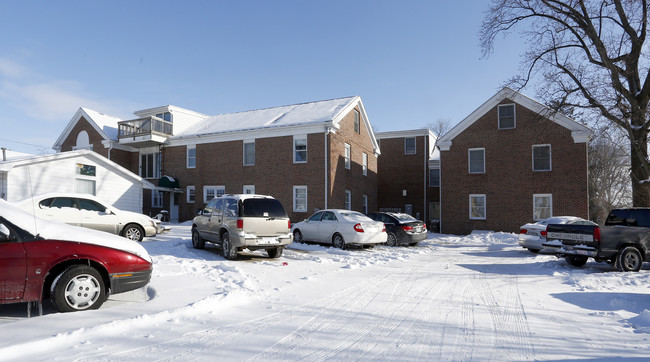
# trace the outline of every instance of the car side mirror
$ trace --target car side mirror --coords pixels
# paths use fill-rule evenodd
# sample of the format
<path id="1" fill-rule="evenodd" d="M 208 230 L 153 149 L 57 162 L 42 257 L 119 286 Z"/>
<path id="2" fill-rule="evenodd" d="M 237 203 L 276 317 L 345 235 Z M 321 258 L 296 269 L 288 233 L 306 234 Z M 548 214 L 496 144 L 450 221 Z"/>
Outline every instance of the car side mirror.
<path id="1" fill-rule="evenodd" d="M 197 209 L 196 211 L 196 215 L 201 216 L 199 215 L 203 215 L 203 209 Z"/>
<path id="2" fill-rule="evenodd" d="M 9 229 L 3 224 L 0 224 L 0 242 L 3 241 L 10 241 L 15 239 L 12 236 L 11 238 L 11 233 Z"/>

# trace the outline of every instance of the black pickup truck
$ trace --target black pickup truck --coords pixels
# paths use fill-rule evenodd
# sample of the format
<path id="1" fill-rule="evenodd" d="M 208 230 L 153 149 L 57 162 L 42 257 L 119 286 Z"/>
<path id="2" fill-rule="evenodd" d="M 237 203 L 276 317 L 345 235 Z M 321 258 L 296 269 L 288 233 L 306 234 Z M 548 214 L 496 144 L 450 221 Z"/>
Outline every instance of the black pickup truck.
<path id="1" fill-rule="evenodd" d="M 599 262 L 605 261 L 613 265 L 620 271 L 639 271 L 644 261 L 650 261 L 650 208 L 632 208 L 628 209 L 615 209 L 610 212 L 604 226 L 577 225 L 563 224 L 551 224 L 547 226 L 547 241 L 542 244 L 545 252 L 555 253 L 559 257 L 564 256 L 569 264 L 576 266 L 583 266 L 590 256 Z"/>

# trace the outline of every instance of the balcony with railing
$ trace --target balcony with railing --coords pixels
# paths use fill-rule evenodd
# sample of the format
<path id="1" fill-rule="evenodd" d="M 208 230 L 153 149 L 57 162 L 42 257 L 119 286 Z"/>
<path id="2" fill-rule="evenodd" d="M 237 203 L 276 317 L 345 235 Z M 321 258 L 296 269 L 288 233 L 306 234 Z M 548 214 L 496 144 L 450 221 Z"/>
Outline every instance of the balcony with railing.
<path id="1" fill-rule="evenodd" d="M 173 134 L 173 124 L 158 117 L 151 116 L 133 120 L 118 122 L 118 135 L 119 143 L 143 147 L 161 144 L 165 142 Z"/>

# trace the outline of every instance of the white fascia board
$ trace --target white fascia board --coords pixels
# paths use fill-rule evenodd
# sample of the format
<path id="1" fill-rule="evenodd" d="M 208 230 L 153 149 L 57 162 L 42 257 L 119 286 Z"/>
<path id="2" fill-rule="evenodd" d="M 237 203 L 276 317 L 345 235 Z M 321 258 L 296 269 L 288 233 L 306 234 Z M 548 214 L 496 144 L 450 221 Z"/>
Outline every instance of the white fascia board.
<path id="1" fill-rule="evenodd" d="M 83 117 L 100 135 L 105 140 L 112 140 L 106 134 L 84 110 L 80 107 L 75 114 L 71 119 L 59 137 L 56 141 L 52 148 L 55 150 L 60 151 L 63 143 L 70 134 L 72 130 L 80 120 Z"/>
<path id="2" fill-rule="evenodd" d="M 252 139 L 270 138 L 287 136 L 291 136 L 298 134 L 325 133 L 327 129 L 332 127 L 331 121 L 322 123 L 313 123 L 301 125 L 294 125 L 283 127 L 258 128 L 219 133 L 182 136 L 169 138 L 167 141 L 169 146 L 181 146 L 210 143 L 216 143 Z"/>
<path id="3" fill-rule="evenodd" d="M 370 122 L 366 111 L 360 96 L 355 96 L 332 120 L 332 124 L 335 129 L 340 129 L 340 121 L 348 114 L 358 105 L 360 110 L 360 115 L 365 125 L 371 139 L 375 156 L 379 156 L 381 154 L 379 146 L 377 139 Z"/>
<path id="4" fill-rule="evenodd" d="M 418 137 L 422 136 L 433 137 L 435 138 L 435 134 L 428 129 L 415 129 L 413 130 L 389 131 L 376 133 L 377 140 L 378 139 L 400 138 L 407 137 Z"/>
<path id="5" fill-rule="evenodd" d="M 498 105 L 503 100 L 507 98 L 520 105 L 536 113 L 541 115 L 573 132 L 572 135 L 576 132 L 581 135 L 588 133 L 591 134 L 591 130 L 566 116 L 549 108 L 538 102 L 506 86 L 498 92 L 444 135 L 438 139 L 438 147 L 444 151 L 448 150 L 452 143 L 452 140 L 489 111 Z M 585 136 L 574 136 L 574 142 L 580 142 L 577 140 L 583 140 Z"/>
<path id="6" fill-rule="evenodd" d="M 167 106 L 162 106 L 141 110 L 132 113 L 138 117 L 144 117 L 157 114 L 166 112 L 177 113 L 182 113 L 198 117 L 205 118 L 209 116 L 198 112 L 197 112 L 183 108 L 171 105 L 165 105 Z"/>

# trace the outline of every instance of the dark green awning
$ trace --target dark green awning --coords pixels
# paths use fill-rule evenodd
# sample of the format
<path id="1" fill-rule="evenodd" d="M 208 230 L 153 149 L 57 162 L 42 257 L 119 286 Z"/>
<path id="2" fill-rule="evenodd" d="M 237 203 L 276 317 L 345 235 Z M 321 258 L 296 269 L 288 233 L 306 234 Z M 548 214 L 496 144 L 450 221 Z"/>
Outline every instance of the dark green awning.
<path id="1" fill-rule="evenodd" d="M 180 188 L 179 181 L 176 179 L 170 176 L 165 175 L 160 178 L 158 184 L 159 187 L 172 188 Z"/>

